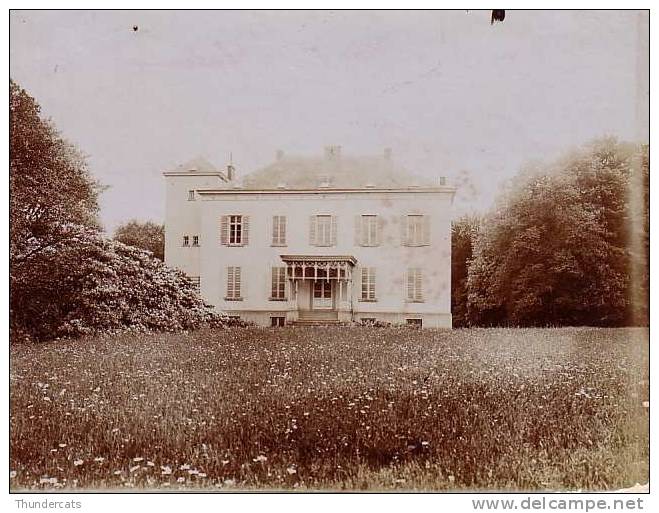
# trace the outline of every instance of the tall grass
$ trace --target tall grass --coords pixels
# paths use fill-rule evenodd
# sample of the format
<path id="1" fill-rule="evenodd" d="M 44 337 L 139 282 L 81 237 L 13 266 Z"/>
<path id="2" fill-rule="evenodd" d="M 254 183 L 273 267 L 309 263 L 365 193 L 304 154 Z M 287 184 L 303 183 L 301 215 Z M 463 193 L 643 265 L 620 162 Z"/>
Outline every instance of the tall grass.
<path id="1" fill-rule="evenodd" d="M 484 329 L 447 331 L 356 328 L 233 329 L 178 335 L 136 335 L 59 341 L 44 345 L 15 345 L 11 350 L 10 472 L 12 489 L 201 488 L 219 490 L 242 488 L 312 489 L 536 490 L 617 488 L 647 481 L 649 468 L 648 396 L 648 332 L 644 329 Z"/>

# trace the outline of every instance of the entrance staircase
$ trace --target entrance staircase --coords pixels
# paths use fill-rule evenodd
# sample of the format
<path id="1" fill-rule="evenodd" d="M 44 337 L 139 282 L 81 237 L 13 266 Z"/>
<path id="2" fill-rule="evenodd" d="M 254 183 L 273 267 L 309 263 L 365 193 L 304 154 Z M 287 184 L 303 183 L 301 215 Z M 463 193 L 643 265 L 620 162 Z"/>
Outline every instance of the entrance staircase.
<path id="1" fill-rule="evenodd" d="M 298 320 L 293 322 L 293 325 L 298 326 L 309 326 L 332 325 L 339 324 L 338 318 L 338 314 L 336 310 L 301 310 L 299 313 Z"/>

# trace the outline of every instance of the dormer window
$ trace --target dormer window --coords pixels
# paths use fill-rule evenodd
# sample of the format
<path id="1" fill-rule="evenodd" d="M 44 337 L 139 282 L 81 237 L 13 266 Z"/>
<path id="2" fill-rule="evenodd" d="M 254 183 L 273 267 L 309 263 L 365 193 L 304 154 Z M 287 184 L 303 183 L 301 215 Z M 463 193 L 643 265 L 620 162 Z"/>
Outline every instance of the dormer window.
<path id="1" fill-rule="evenodd" d="M 188 235 L 184 235 L 183 238 L 183 246 L 189 246 L 189 241 L 190 243 L 189 237 Z"/>
<path id="2" fill-rule="evenodd" d="M 198 235 L 194 235 L 192 245 L 196 247 L 200 246 L 199 245 L 199 237 Z"/>

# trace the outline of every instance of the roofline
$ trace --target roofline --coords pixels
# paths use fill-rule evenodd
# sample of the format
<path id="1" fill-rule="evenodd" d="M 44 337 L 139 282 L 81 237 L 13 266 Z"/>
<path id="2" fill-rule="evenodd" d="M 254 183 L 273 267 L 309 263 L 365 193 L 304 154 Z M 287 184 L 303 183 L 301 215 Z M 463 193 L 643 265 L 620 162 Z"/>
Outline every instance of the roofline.
<path id="1" fill-rule="evenodd" d="M 329 188 L 293 189 L 253 189 L 241 188 L 219 189 L 201 189 L 196 192 L 201 195 L 244 194 L 288 194 L 305 193 L 328 194 L 361 193 L 380 193 L 384 192 L 393 193 L 447 193 L 454 194 L 458 190 L 454 187 L 447 186 L 431 187 L 420 187 L 394 188 Z"/>
<path id="2" fill-rule="evenodd" d="M 175 176 L 198 176 L 196 177 L 205 176 L 215 176 L 220 178 L 226 182 L 228 181 L 226 175 L 219 171 L 213 172 L 184 171 L 166 171 L 162 173 L 164 177 Z"/>

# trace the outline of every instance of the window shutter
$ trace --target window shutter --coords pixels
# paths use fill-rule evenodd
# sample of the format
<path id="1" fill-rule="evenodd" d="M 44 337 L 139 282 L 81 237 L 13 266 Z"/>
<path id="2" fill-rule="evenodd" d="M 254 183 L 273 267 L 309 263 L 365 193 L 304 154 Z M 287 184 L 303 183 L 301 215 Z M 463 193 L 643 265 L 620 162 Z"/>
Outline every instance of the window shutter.
<path id="1" fill-rule="evenodd" d="M 370 267 L 372 268 L 369 268 L 369 298 L 371 299 L 375 299 L 375 288 L 376 270 L 374 267 Z"/>
<path id="2" fill-rule="evenodd" d="M 408 217 L 407 215 L 403 215 L 402 217 L 401 215 L 401 245 L 406 246 L 410 245 L 409 244 L 408 237 L 409 237 L 408 228 Z"/>
<path id="3" fill-rule="evenodd" d="M 336 246 L 337 238 L 337 225 L 336 216 L 331 216 L 331 235 L 330 246 Z"/>
<path id="4" fill-rule="evenodd" d="M 279 243 L 283 245 L 287 244 L 286 243 L 286 226 L 287 220 L 286 216 L 280 216 L 279 219 L 279 239 L 280 237 Z"/>
<path id="5" fill-rule="evenodd" d="M 419 301 L 423 299 L 422 286 L 422 274 L 421 269 L 416 269 L 414 287 L 415 285 L 415 300 Z"/>
<path id="6" fill-rule="evenodd" d="M 249 244 L 249 216 L 242 216 L 242 238 L 241 243 L 243 246 Z"/>
<path id="7" fill-rule="evenodd" d="M 356 247 L 362 245 L 363 241 L 362 236 L 362 219 L 363 219 L 361 215 L 356 215 L 355 218 L 355 239 L 354 243 Z"/>
<path id="8" fill-rule="evenodd" d="M 279 216 L 273 216 L 272 219 L 272 244 L 275 245 L 279 243 L 278 232 L 279 220 Z"/>
<path id="9" fill-rule="evenodd" d="M 240 299 L 241 295 L 241 267 L 235 267 L 234 270 L 235 283 L 234 286 L 235 297 Z"/>
<path id="10" fill-rule="evenodd" d="M 309 244 L 314 246 L 317 245 L 316 238 L 316 216 L 310 216 L 309 233 Z"/>
<path id="11" fill-rule="evenodd" d="M 382 237 L 384 226 L 384 220 L 382 216 L 378 214 L 377 218 L 376 229 L 376 236 L 375 245 L 379 247 L 382 243 Z"/>
<path id="12" fill-rule="evenodd" d="M 407 296 L 408 300 L 413 300 L 414 298 L 414 270 L 412 269 L 408 269 L 407 274 Z"/>
<path id="13" fill-rule="evenodd" d="M 221 215 L 220 226 L 220 241 L 222 245 L 228 245 L 228 228 L 229 230 L 228 223 L 229 223 L 228 216 L 224 215 L 222 217 Z"/>
<path id="14" fill-rule="evenodd" d="M 234 287 L 233 289 L 234 281 L 234 268 L 230 266 L 230 267 L 227 268 L 227 297 L 229 298 L 233 298 L 234 296 Z"/>
<path id="15" fill-rule="evenodd" d="M 424 215 L 423 218 L 423 244 L 426 245 L 430 245 L 430 216 L 428 215 Z"/>

